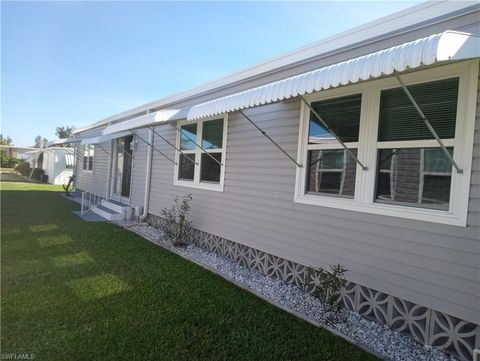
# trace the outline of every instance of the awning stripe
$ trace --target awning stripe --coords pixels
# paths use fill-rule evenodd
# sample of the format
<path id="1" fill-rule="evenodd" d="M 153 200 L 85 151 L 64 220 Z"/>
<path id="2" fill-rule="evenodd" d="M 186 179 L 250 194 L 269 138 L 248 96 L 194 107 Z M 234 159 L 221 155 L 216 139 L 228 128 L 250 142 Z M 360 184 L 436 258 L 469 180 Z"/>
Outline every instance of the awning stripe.
<path id="1" fill-rule="evenodd" d="M 479 38 L 471 34 L 452 31 L 447 31 L 442 33 L 433 35 L 380 51 L 342 62 L 241 92 L 213 100 L 194 106 L 189 110 L 187 119 L 192 120 L 230 112 L 274 102 L 305 94 L 376 78 L 407 70 L 430 65 L 438 62 L 469 59 L 480 57 L 480 47 Z"/>

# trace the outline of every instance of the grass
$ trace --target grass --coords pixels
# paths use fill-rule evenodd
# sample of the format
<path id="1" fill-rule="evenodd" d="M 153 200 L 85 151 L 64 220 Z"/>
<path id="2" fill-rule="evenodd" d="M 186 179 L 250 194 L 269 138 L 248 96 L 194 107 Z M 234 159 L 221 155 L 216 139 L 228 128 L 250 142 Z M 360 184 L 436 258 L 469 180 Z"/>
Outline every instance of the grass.
<path id="1" fill-rule="evenodd" d="M 42 184 L 3 183 L 1 197 L 2 243 L 1 247 L 2 305 L 1 313 L 2 353 L 34 354 L 37 360 L 221 360 L 377 360 L 372 355 L 321 328 L 309 324 L 271 305 L 215 275 L 127 231 L 107 223 L 85 223 L 72 213 L 79 206 L 58 196 L 59 187 Z"/>
<path id="2" fill-rule="evenodd" d="M 38 183 L 38 181 L 32 179 L 32 180 L 28 179 L 17 174 L 14 168 L 0 168 L 0 181 L 3 182 L 15 182 L 34 183 Z"/>

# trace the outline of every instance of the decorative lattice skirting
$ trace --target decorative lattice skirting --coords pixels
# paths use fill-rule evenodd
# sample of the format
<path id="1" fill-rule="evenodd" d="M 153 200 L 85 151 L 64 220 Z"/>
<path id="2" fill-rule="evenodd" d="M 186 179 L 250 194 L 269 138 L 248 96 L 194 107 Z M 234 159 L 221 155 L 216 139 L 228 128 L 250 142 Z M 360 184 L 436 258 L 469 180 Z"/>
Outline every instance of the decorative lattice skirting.
<path id="1" fill-rule="evenodd" d="M 385 324 L 398 331 L 408 334 L 420 343 L 434 347 L 458 356 L 463 360 L 469 361 L 473 359 L 473 350 L 480 347 L 480 326 L 405 300 L 381 292 L 373 289 L 349 282 L 343 291 L 341 297 L 345 307 L 377 322 Z M 303 288 L 304 284 L 305 266 L 223 238 L 197 229 L 191 229 L 191 240 L 195 245 L 229 258 L 247 267 L 258 271 L 268 276 L 279 279 L 287 283 Z M 156 216 L 149 215 L 147 221 L 154 226 L 160 226 L 162 219 Z"/>

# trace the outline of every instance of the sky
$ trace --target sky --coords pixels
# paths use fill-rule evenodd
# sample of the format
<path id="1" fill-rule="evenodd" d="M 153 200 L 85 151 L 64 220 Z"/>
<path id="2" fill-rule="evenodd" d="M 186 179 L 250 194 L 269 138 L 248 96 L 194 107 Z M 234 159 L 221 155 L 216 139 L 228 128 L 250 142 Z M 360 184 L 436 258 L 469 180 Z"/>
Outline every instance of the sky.
<path id="1" fill-rule="evenodd" d="M 420 1 L 290 2 L 144 2 L 133 1 L 113 2 L 95 1 L 75 2 L 37 2 L 1 1 L 1 133 L 12 138 L 15 145 L 31 146 L 37 134 L 54 140 L 56 126 L 82 126 L 151 101 L 185 90 L 231 72 L 292 50 L 353 27 L 414 5 Z"/>

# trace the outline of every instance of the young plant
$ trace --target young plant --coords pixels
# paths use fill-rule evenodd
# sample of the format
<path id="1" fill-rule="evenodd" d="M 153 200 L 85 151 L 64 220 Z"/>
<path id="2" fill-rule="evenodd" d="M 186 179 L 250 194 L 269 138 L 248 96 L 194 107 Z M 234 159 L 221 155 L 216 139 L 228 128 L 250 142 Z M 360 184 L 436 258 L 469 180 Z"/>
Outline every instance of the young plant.
<path id="1" fill-rule="evenodd" d="M 161 225 L 161 229 L 166 239 L 173 243 L 174 246 L 185 247 L 187 244 L 191 228 L 191 222 L 189 218 L 190 204 L 193 195 L 189 194 L 181 198 L 181 203 L 178 196 L 177 198 L 176 196 L 174 204 L 171 208 L 165 208 L 161 210 L 161 215 L 164 220 Z"/>
<path id="2" fill-rule="evenodd" d="M 304 276 L 304 286 L 305 290 L 309 291 L 322 302 L 324 313 L 324 318 L 326 322 L 338 323 L 341 318 L 341 308 L 340 295 L 342 290 L 346 284 L 345 274 L 347 271 L 342 264 L 330 265 L 330 271 L 321 268 L 307 267 Z"/>

